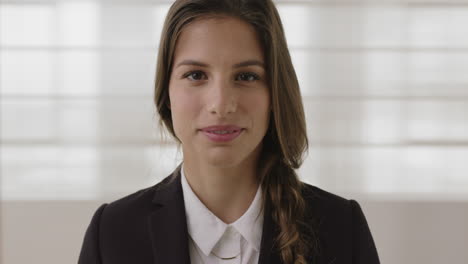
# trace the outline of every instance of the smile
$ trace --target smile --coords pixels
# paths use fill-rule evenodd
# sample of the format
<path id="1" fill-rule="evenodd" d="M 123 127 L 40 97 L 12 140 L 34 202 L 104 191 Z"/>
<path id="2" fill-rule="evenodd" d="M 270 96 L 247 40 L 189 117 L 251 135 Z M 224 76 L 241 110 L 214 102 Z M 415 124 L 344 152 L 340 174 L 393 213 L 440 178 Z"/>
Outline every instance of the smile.
<path id="1" fill-rule="evenodd" d="M 218 131 L 208 131 L 208 133 L 221 134 L 230 134 L 236 132 L 235 130 L 231 131 L 222 130 Z"/>
<path id="2" fill-rule="evenodd" d="M 201 128 L 201 132 L 211 141 L 216 142 L 228 142 L 233 140 L 239 136 L 240 136 L 244 129 L 240 127 L 234 126 L 211 126 L 213 127 L 209 127 L 202 129 Z"/>

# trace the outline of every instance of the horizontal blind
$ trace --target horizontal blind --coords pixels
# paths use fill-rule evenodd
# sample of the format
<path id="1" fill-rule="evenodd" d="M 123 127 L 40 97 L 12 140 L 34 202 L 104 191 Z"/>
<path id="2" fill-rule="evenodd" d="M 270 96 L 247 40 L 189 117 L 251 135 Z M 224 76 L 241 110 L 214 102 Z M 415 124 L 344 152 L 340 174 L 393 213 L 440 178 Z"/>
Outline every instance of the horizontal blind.
<path id="1" fill-rule="evenodd" d="M 299 172 L 301 179 L 333 192 L 396 199 L 403 196 L 418 199 L 449 197 L 468 200 L 468 74 L 468 16 L 468 1 L 417 0 L 331 1 L 283 1 L 277 2 L 303 95 L 311 144 L 308 157 Z M 163 21 L 171 1 L 38 1 L 1 1 L 0 6 L 0 45 L 1 189 L 2 199 L 10 200 L 115 198 L 156 183 L 170 172 L 181 160 L 180 150 L 174 142 L 161 140 L 152 98 L 157 47 Z"/>

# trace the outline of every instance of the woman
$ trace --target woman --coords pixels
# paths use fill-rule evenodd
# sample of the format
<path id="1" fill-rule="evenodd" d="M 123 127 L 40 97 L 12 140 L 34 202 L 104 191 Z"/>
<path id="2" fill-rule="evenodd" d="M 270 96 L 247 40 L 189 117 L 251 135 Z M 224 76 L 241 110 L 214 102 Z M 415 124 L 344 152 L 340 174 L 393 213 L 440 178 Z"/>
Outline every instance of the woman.
<path id="1" fill-rule="evenodd" d="M 379 263 L 376 249 L 364 216 L 357 202 L 344 199 L 301 182 L 295 172 L 302 162 L 302 157 L 308 146 L 304 114 L 298 82 L 292 65 L 278 12 L 270 0 L 177 0 L 170 9 L 162 33 L 158 59 L 155 92 L 155 103 L 163 124 L 182 146 L 183 162 L 174 172 L 160 183 L 119 200 L 102 206 L 97 210 L 86 233 L 79 263 L 140 263 L 260 263 L 264 264 L 277 263 Z"/>

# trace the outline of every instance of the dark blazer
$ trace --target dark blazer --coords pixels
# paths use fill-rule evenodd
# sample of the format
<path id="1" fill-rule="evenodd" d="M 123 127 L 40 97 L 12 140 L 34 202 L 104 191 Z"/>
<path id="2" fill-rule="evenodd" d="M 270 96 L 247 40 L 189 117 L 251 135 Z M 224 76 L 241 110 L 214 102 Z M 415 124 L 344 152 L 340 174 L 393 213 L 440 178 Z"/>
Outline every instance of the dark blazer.
<path id="1" fill-rule="evenodd" d="M 187 226 L 179 166 L 172 174 L 154 186 L 137 192 L 114 202 L 100 206 L 95 213 L 86 232 L 78 263 L 83 264 L 190 264 Z M 303 194 L 307 202 L 307 211 L 308 219 L 315 230 L 320 247 L 318 251 L 308 258 L 309 263 L 318 264 L 378 264 L 379 260 L 374 242 L 364 215 L 358 203 L 353 200 L 347 200 L 307 184 Z M 282 264 L 277 250 L 272 243 L 278 229 L 270 217 L 270 205 L 266 202 L 260 253 L 259 264 Z"/>

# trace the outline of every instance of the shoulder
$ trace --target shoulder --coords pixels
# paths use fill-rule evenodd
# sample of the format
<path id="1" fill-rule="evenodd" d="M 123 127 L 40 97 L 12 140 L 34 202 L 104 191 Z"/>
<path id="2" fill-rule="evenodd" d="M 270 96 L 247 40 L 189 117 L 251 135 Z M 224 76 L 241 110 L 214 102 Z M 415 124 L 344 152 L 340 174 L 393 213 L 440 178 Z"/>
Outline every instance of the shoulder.
<path id="1" fill-rule="evenodd" d="M 315 218 L 326 219 L 330 222 L 334 223 L 335 222 L 346 226 L 351 223 L 353 219 L 364 217 L 362 210 L 358 202 L 353 199 L 348 199 L 324 190 L 318 187 L 305 183 L 304 182 L 302 193 L 306 203 L 307 213 Z"/>
<path id="2" fill-rule="evenodd" d="M 347 212 L 351 212 L 352 207 L 356 205 L 356 201 L 347 199 L 338 195 L 332 193 L 324 190 L 315 186 L 303 182 L 303 188 L 302 193 L 308 207 L 314 210 L 318 210 L 323 212 L 327 212 L 333 214 L 342 214 Z"/>
<path id="3" fill-rule="evenodd" d="M 339 247 L 346 248 L 346 245 L 349 245 L 352 231 L 352 204 L 349 200 L 337 195 L 308 184 L 304 184 L 303 191 L 303 195 L 306 205 L 306 210 L 305 214 L 306 220 L 309 224 L 318 234 L 324 242 L 331 244 L 335 247 Z"/>
<path id="4" fill-rule="evenodd" d="M 125 259 L 131 257 L 135 258 L 135 252 L 139 252 L 138 257 L 151 259 L 151 241 L 150 235 L 148 231 L 148 219 L 160 206 L 153 202 L 155 196 L 165 188 L 166 184 L 170 179 L 170 175 L 160 182 L 150 187 L 142 189 L 112 202 L 104 204 L 97 209 L 91 222 L 87 236 L 89 241 L 94 241 L 93 243 L 87 242 L 86 244 L 92 245 L 100 250 L 96 250 L 102 257 L 106 263 L 123 263 L 122 258 L 125 263 L 140 263 L 142 262 Z M 82 253 L 84 261 L 89 253 Z M 138 248 L 133 247 L 138 243 Z M 130 248 L 135 251 L 129 252 Z M 119 254 L 114 253 L 119 251 Z M 88 250 L 85 252 L 92 252 Z M 82 263 L 89 263 L 85 261 Z"/>
<path id="5" fill-rule="evenodd" d="M 365 222 L 365 216 L 359 203 L 353 199 L 348 199 L 324 190 L 310 184 L 304 183 L 304 185 L 302 193 L 306 203 L 307 213 L 314 216 L 316 218 L 325 219 L 332 223 L 339 223 L 346 227 L 358 221 Z"/>
<path id="6" fill-rule="evenodd" d="M 114 230 L 118 230 L 124 227 L 133 226 L 145 223 L 146 220 L 149 215 L 158 208 L 158 204 L 153 202 L 158 193 L 164 192 L 168 185 L 169 186 L 173 179 L 173 173 L 156 184 L 152 186 L 142 189 L 118 199 L 101 205 L 95 212 L 91 223 L 98 226 L 101 226 L 101 232 L 107 231 L 108 232 L 114 232 Z"/>
<path id="7" fill-rule="evenodd" d="M 317 199 L 331 202 L 338 203 L 346 202 L 348 200 L 347 199 L 332 193 L 324 190 L 320 188 L 304 182 L 302 182 L 303 186 L 303 191 L 302 191 L 304 196 L 311 199 Z"/>
<path id="8" fill-rule="evenodd" d="M 156 184 L 152 186 L 142 189 L 113 201 L 105 205 L 105 215 L 113 214 L 111 216 L 117 216 L 121 214 L 127 215 L 130 213 L 134 214 L 140 212 L 145 213 L 153 209 L 155 205 L 152 202 L 156 194 L 160 191 L 164 189 L 167 185 L 174 178 L 170 175 L 165 178 Z"/>
<path id="9" fill-rule="evenodd" d="M 306 221 L 310 227 L 314 230 L 321 243 L 322 254 L 341 263 L 340 260 L 353 259 L 352 263 L 379 263 L 377 252 L 370 230 L 363 212 L 358 202 L 351 199 L 347 199 L 314 186 L 304 183 L 303 196 L 306 202 Z"/>

